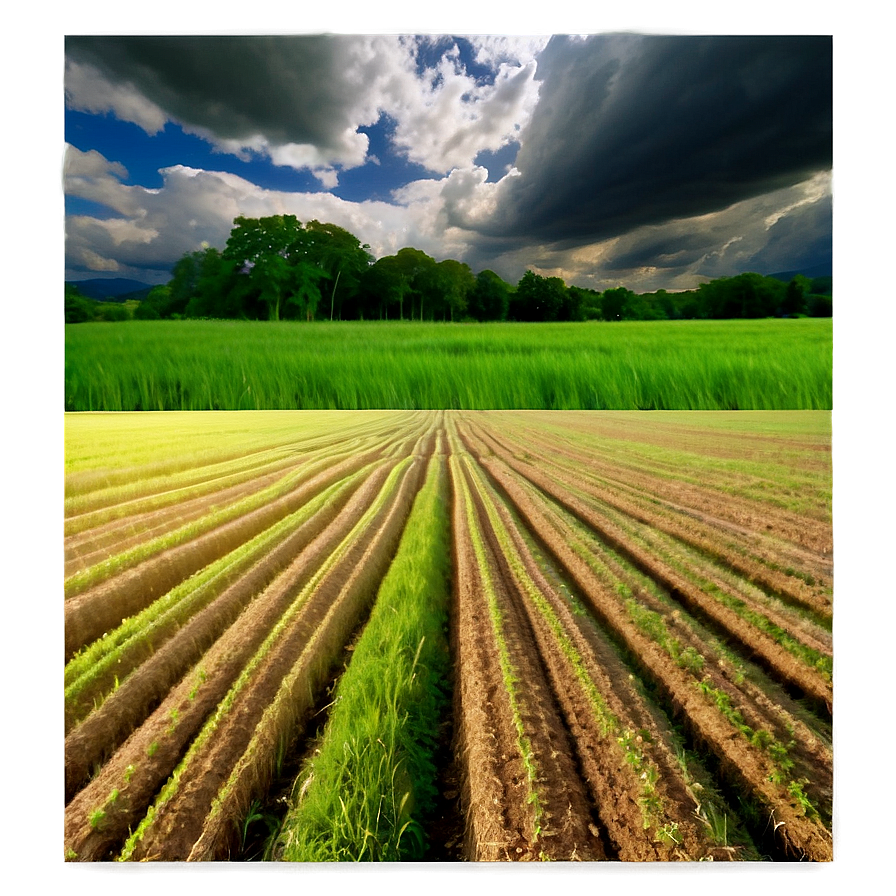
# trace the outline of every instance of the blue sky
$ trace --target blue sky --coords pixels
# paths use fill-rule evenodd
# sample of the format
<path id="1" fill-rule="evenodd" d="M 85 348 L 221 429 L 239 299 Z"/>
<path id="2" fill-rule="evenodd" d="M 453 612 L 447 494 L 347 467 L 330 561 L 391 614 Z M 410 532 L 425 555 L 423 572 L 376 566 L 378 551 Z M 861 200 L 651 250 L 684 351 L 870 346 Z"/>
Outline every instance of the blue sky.
<path id="1" fill-rule="evenodd" d="M 376 258 L 413 245 L 438 259 L 455 258 L 515 282 L 529 269 L 597 290 L 621 284 L 637 290 L 689 288 L 706 279 L 752 270 L 767 273 L 831 263 L 832 45 L 830 37 L 720 37 L 670 34 L 599 33 L 570 36 L 341 35 L 70 37 L 65 42 L 65 112 L 66 278 L 129 277 L 151 283 L 165 282 L 176 259 L 205 245 L 224 247 L 234 216 L 285 213 L 339 224 L 369 244 Z"/>

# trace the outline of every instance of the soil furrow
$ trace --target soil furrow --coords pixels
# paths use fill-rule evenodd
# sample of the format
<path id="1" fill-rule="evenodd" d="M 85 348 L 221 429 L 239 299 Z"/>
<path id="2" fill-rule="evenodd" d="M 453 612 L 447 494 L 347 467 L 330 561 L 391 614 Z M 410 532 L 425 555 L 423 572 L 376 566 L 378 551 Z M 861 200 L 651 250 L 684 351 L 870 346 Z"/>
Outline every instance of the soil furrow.
<path id="1" fill-rule="evenodd" d="M 234 822 L 240 822 L 240 814 L 262 790 L 261 780 L 268 782 L 273 769 L 272 754 L 287 731 L 305 723 L 305 717 L 352 630 L 359 624 L 391 559 L 426 464 L 418 454 L 385 505 L 353 541 L 332 571 L 317 584 L 279 639 L 262 658 L 250 684 L 236 696 L 232 707 L 210 738 L 197 750 L 179 777 L 178 788 L 169 800 L 156 804 L 153 821 L 130 854 L 129 859 L 170 861 L 216 858 L 218 849 L 227 850 Z M 212 803 L 257 734 L 256 752 L 239 771 L 243 776 L 210 821 L 205 841 L 198 847 Z"/>
<path id="2" fill-rule="evenodd" d="M 582 521 L 598 535 L 602 541 L 663 587 L 673 597 L 689 609 L 703 614 L 755 653 L 773 674 L 803 691 L 817 701 L 820 706 L 831 706 L 832 690 L 829 682 L 794 659 L 792 655 L 769 636 L 748 624 L 737 614 L 692 585 L 660 559 L 633 543 L 619 527 L 600 515 L 569 491 L 565 491 L 550 477 L 530 465 L 508 460 L 507 466 L 542 490 L 562 507 Z M 500 476 L 492 460 L 480 456 L 480 463 L 494 475 Z"/>
<path id="3" fill-rule="evenodd" d="M 698 482 L 686 482 L 666 475 L 659 476 L 601 450 L 606 443 L 587 444 L 572 443 L 549 432 L 547 427 L 519 433 L 511 414 L 509 428 L 502 428 L 502 443 L 508 451 L 507 438 L 516 446 L 514 453 L 522 459 L 534 453 L 550 460 L 565 459 L 575 475 L 594 480 L 621 493 L 639 498 L 645 495 L 657 496 L 671 507 L 680 505 L 699 518 L 703 512 L 724 518 L 726 523 L 758 535 L 771 532 L 808 551 L 810 556 L 819 557 L 826 551 L 830 554 L 830 532 L 829 511 L 826 506 L 813 504 L 817 518 L 775 507 L 764 494 L 762 501 L 733 493 L 726 486 L 729 480 L 724 478 L 717 482 L 710 476 Z M 805 467 L 805 455 L 799 455 L 799 464 L 791 460 L 782 466 L 792 476 Z M 494 438 L 493 423 L 506 418 L 495 412 L 480 418 Z M 829 462 L 810 480 L 816 487 L 828 480 Z M 724 504 L 718 501 L 721 494 L 725 496 Z M 762 457 L 763 462 L 771 462 L 769 458 Z"/>
<path id="4" fill-rule="evenodd" d="M 615 857 L 625 861 L 697 860 L 703 858 L 730 859 L 730 852 L 710 841 L 697 813 L 699 804 L 681 775 L 668 729 L 650 712 L 630 683 L 630 671 L 615 661 L 613 677 L 600 665 L 569 606 L 548 582 L 529 551 L 516 522 L 501 501 L 492 504 L 513 544 L 495 544 L 506 579 L 515 583 L 518 599 L 530 622 L 539 653 L 551 678 L 553 694 L 563 712 L 580 765 L 588 782 L 603 828 L 607 831 Z M 640 776 L 642 768 L 657 770 L 657 781 L 647 787 Z M 539 611 L 531 594 L 533 587 L 550 610 Z M 513 569 L 510 557 L 515 557 L 523 569 Z M 621 743 L 625 742 L 631 752 L 628 759 Z"/>
<path id="5" fill-rule="evenodd" d="M 734 530 L 729 523 L 722 531 L 717 524 L 709 529 L 693 525 L 693 517 L 713 523 L 713 518 L 668 501 L 666 483 L 629 478 L 627 483 L 601 479 L 592 459 L 585 455 L 575 455 L 578 465 L 571 470 L 557 463 L 557 448 L 548 443 L 540 457 L 540 469 L 550 469 L 557 481 L 586 493 L 644 524 L 679 538 L 704 552 L 721 560 L 750 580 L 770 590 L 784 599 L 809 608 L 830 620 L 830 600 L 824 593 L 824 585 L 812 586 L 781 571 L 795 565 L 794 553 L 783 554 L 769 545 L 764 533 L 771 525 L 768 512 L 748 518 L 749 529 L 741 523 Z M 808 565 L 817 578 L 825 578 L 830 584 L 831 566 L 818 551 L 802 551 L 795 566 Z M 523 459 L 492 432 L 478 427 L 477 432 L 487 445 L 506 462 L 519 462 Z M 721 505 L 717 494 L 704 500 L 705 505 L 717 510 L 731 509 L 732 501 Z M 820 537 L 830 554 L 831 531 L 828 525 Z M 732 549 L 720 541 L 723 531 L 736 537 Z M 791 526 L 800 535 L 805 535 L 807 522 L 801 519 L 802 526 Z M 657 511 L 658 504 L 670 511 L 666 515 Z M 527 466 L 533 467 L 531 459 L 526 459 Z M 533 448 L 526 442 L 527 453 Z M 538 443 L 537 435 L 532 441 Z"/>
<path id="6" fill-rule="evenodd" d="M 392 464 L 386 464 L 375 471 L 334 523 L 311 544 L 262 593 L 255 598 L 205 656 L 168 693 L 142 726 L 136 729 L 98 774 L 73 800 L 66 811 L 67 845 L 84 860 L 85 849 L 90 857 L 99 858 L 123 839 L 129 828 L 135 825 L 163 782 L 170 775 L 188 743 L 220 701 L 285 610 L 322 564 L 383 486 Z M 79 726 L 66 741 L 66 790 L 75 792 L 104 748 L 104 725 Z M 84 821 L 106 794 L 117 790 L 123 795 L 112 813 L 108 811 L 101 830 L 86 831 Z M 156 666 L 146 670 L 147 690 L 152 690 L 156 676 L 166 674 Z M 137 671 L 133 688 L 137 688 L 141 672 Z M 131 711 L 126 707 L 119 710 L 126 715 Z"/>
<path id="7" fill-rule="evenodd" d="M 115 627 L 125 618 L 141 610 L 199 569 L 218 559 L 298 508 L 326 486 L 376 460 L 383 453 L 381 449 L 350 458 L 311 475 L 309 479 L 296 485 L 291 493 L 190 541 L 158 555 L 82 594 L 67 600 L 65 606 L 65 655 L 66 661 L 79 649 Z"/>
<path id="8" fill-rule="evenodd" d="M 670 702 L 718 758 L 727 775 L 741 786 L 755 793 L 785 825 L 778 833 L 783 851 L 789 851 L 795 856 L 825 861 L 831 858 L 830 833 L 802 813 L 782 786 L 768 780 L 775 772 L 766 755 L 738 738 L 736 729 L 720 715 L 695 686 L 695 681 L 682 669 L 676 666 L 666 654 L 636 628 L 614 594 L 600 585 L 587 565 L 556 536 L 538 512 L 518 489 L 514 495 L 512 483 L 505 487 L 523 521 L 539 535 L 556 559 L 571 577 L 598 617 L 618 635 L 631 653 L 639 658 L 654 684 L 667 693 Z M 500 471 L 491 470 L 496 479 L 500 479 Z"/>

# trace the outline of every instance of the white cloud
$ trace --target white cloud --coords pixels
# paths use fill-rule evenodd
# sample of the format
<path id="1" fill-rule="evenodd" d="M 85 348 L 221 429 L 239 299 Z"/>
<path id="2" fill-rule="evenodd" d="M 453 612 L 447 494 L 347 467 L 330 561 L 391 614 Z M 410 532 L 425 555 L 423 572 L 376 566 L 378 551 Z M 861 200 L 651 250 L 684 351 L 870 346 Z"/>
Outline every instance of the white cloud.
<path id="1" fill-rule="evenodd" d="M 456 169 L 447 177 L 414 181 L 395 193 L 392 202 L 371 201 L 349 202 L 326 192 L 299 193 L 265 190 L 237 175 L 177 165 L 162 169 L 163 187 L 150 191 L 120 183 L 124 169 L 95 152 L 87 154 L 72 148 L 65 167 L 71 172 L 89 170 L 95 173 L 96 184 L 92 190 L 84 189 L 84 181 L 77 181 L 78 195 L 89 195 L 120 211 L 118 216 L 106 220 L 83 215 L 67 218 L 67 254 L 69 270 L 117 270 L 125 275 L 164 280 L 177 258 L 206 244 L 223 249 L 236 216 L 259 217 L 276 214 L 294 214 L 303 222 L 314 219 L 339 225 L 358 237 L 376 257 L 394 253 L 406 246 L 418 248 L 437 258 L 472 259 L 477 236 L 469 227 L 491 210 L 503 183 L 487 183 L 485 168 Z"/>
<path id="2" fill-rule="evenodd" d="M 96 67 L 67 59 L 65 67 L 65 92 L 67 105 L 79 111 L 97 113 L 113 112 L 119 119 L 136 124 L 150 135 L 156 134 L 164 128 L 168 116 L 159 106 L 149 100 L 131 83 L 114 83 L 106 79 Z"/>
<path id="3" fill-rule="evenodd" d="M 545 43 L 544 38 L 473 38 L 479 63 L 489 65 L 495 73 L 494 83 L 480 83 L 464 69 L 456 49 L 422 74 L 417 71 L 415 55 L 422 38 L 373 35 L 316 37 L 303 43 L 236 44 L 222 66 L 219 47 L 200 40 L 182 47 L 190 56 L 192 81 L 159 50 L 150 62 L 134 60 L 110 38 L 109 44 L 73 39 L 66 65 L 66 97 L 70 107 L 94 113 L 110 112 L 154 135 L 170 120 L 212 144 L 217 150 L 244 158 L 254 153 L 267 155 L 275 164 L 326 173 L 322 182 L 332 184 L 334 170 L 355 168 L 368 161 L 369 140 L 358 128 L 375 124 L 384 112 L 397 122 L 394 137 L 398 150 L 436 174 L 471 165 L 482 150 L 497 150 L 518 137 L 537 103 L 538 83 L 534 81 L 535 55 Z M 269 92 L 274 83 L 278 92 L 274 101 Z"/>
<path id="4" fill-rule="evenodd" d="M 117 162 L 110 162 L 94 149 L 84 153 L 72 145 L 67 145 L 63 164 L 64 186 L 66 194 L 100 203 L 123 215 L 138 215 L 140 211 L 139 194 L 145 192 L 141 188 L 125 186 L 120 181 L 128 175 L 125 167 Z"/>
<path id="5" fill-rule="evenodd" d="M 519 138 L 520 130 L 528 123 L 538 98 L 538 83 L 534 81 L 535 61 L 524 64 L 502 62 L 498 67 L 494 83 L 478 84 L 475 78 L 465 71 L 456 55 L 445 54 L 435 66 L 414 79 L 413 83 L 401 82 L 399 90 L 387 98 L 386 111 L 396 119 L 395 143 L 408 158 L 435 172 L 447 172 L 454 168 L 470 168 L 482 150 L 494 151 Z"/>
<path id="6" fill-rule="evenodd" d="M 477 52 L 475 58 L 478 63 L 497 69 L 498 65 L 506 62 L 519 64 L 524 66 L 535 60 L 550 38 L 546 36 L 512 36 L 487 35 L 468 37 Z"/>
<path id="7" fill-rule="evenodd" d="M 94 272 L 115 272 L 120 271 L 120 266 L 115 260 L 102 257 L 95 252 L 83 247 L 80 251 L 81 258 L 87 270 Z"/>

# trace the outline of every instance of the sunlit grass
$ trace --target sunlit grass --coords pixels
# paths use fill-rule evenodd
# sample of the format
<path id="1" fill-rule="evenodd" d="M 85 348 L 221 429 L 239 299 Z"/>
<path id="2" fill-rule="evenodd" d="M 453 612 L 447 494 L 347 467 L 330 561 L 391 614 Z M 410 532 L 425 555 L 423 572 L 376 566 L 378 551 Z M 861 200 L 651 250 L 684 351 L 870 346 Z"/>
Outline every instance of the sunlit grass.
<path id="1" fill-rule="evenodd" d="M 449 658 L 445 633 L 448 610 L 450 561 L 445 472 L 437 457 L 431 463 L 428 478 L 415 503 L 395 559 L 381 585 L 374 610 L 336 692 L 334 704 L 319 750 L 303 771 L 292 808 L 279 838 L 283 859 L 298 861 L 336 861 L 420 859 L 426 846 L 423 823 L 435 795 L 436 768 L 434 758 L 439 726 L 448 701 Z"/>
<path id="2" fill-rule="evenodd" d="M 790 320 L 645 322 L 555 324 L 298 323 L 294 322 L 160 321 L 68 325 L 66 332 L 65 406 L 67 410 L 175 410 L 436 408 L 653 409 L 829 409 L 832 405 L 832 327 L 830 319 Z"/>

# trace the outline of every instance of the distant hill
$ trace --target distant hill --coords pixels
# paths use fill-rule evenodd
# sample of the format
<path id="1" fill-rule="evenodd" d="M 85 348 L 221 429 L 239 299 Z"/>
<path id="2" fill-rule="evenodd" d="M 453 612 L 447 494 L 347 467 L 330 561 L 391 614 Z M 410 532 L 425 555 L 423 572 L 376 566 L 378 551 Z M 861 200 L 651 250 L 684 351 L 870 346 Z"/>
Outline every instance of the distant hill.
<path id="1" fill-rule="evenodd" d="M 89 298 L 102 301 L 124 301 L 128 299 L 142 299 L 153 287 L 143 282 L 125 278 L 116 278 L 106 279 L 96 278 L 78 281 L 66 281 L 67 285 L 72 285 L 78 288 L 81 294 Z"/>
<path id="2" fill-rule="evenodd" d="M 786 282 L 788 282 L 798 275 L 802 275 L 811 280 L 817 278 L 832 278 L 832 264 L 829 262 L 802 269 L 773 273 L 766 276 Z"/>

